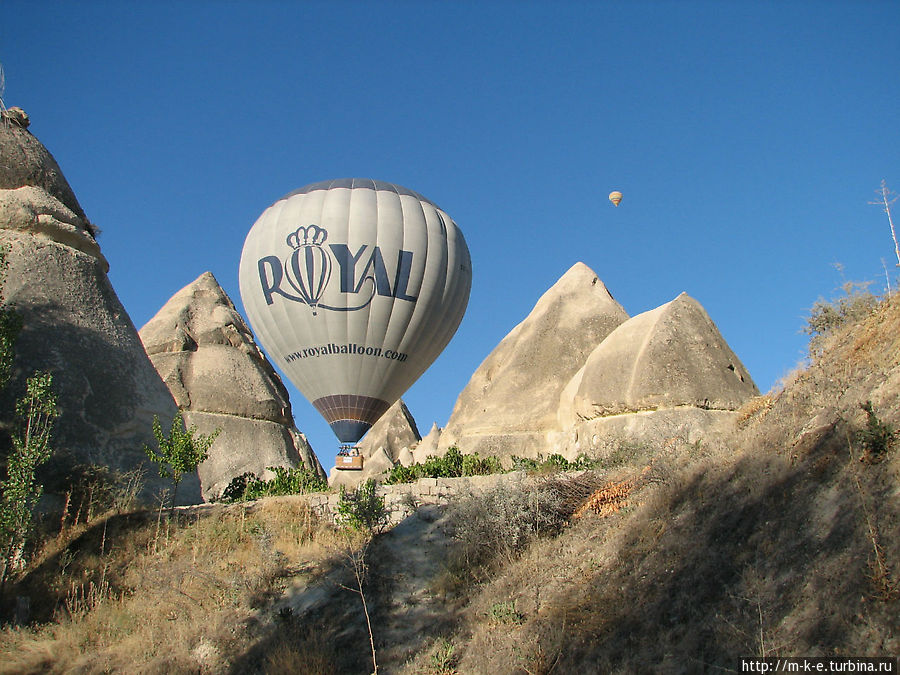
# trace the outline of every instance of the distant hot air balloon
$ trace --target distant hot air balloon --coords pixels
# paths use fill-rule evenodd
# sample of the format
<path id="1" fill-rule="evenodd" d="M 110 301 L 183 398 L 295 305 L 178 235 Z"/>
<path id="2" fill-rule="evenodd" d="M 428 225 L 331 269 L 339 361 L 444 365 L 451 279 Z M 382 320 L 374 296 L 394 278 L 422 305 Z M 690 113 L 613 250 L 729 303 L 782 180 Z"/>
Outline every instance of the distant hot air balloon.
<path id="1" fill-rule="evenodd" d="M 344 179 L 311 184 L 287 195 L 266 209 L 250 230 L 242 252 L 239 274 L 240 293 L 250 322 L 267 353 L 327 421 L 342 444 L 355 444 L 437 357 L 454 334 L 466 309 L 471 285 L 471 260 L 463 235 L 452 219 L 429 199 L 398 185 L 366 179 Z"/>
<path id="2" fill-rule="evenodd" d="M 618 191 L 614 191 L 609 194 L 609 199 L 616 208 L 621 201 L 623 197 L 622 192 Z"/>

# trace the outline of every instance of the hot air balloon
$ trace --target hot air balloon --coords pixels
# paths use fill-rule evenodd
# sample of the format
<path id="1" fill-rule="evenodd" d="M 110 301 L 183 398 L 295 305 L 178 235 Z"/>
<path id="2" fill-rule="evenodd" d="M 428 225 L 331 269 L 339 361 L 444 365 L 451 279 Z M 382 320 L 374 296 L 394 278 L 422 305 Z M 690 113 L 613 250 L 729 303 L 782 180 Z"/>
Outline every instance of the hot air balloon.
<path id="1" fill-rule="evenodd" d="M 614 191 L 609 194 L 609 199 L 616 208 L 621 201 L 623 197 L 622 192 L 618 191 Z"/>
<path id="2" fill-rule="evenodd" d="M 467 306 L 471 284 L 471 259 L 462 233 L 450 216 L 427 198 L 399 185 L 374 180 L 353 178 L 314 183 L 286 195 L 265 210 L 249 231 L 243 248 L 239 272 L 240 293 L 250 323 L 269 356 L 321 414 L 344 446 L 354 445 L 432 363 L 454 335 Z"/>

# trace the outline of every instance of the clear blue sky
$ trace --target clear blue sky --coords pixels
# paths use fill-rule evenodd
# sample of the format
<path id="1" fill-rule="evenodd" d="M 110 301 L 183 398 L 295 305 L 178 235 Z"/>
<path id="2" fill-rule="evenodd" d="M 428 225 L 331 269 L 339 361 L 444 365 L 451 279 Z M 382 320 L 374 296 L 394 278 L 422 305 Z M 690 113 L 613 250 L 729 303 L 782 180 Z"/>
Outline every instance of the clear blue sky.
<path id="1" fill-rule="evenodd" d="M 882 179 L 900 191 L 900 3 L 895 1 L 649 2 L 53 2 L 5 0 L 0 15 L 0 58 L 6 73 L 5 105 L 24 107 L 32 117 L 31 131 L 54 153 L 90 219 L 98 225 L 114 288 L 139 329 L 173 294 L 205 271 L 212 271 L 240 309 L 236 272 L 245 235 L 264 208 L 283 195 L 310 182 L 342 177 L 368 177 L 402 184 L 434 200 L 460 224 L 472 253 L 474 277 L 468 312 L 447 350 L 404 397 L 423 432 L 447 421 L 457 396 L 485 356 L 569 267 L 579 259 L 592 267 L 631 316 L 653 308 L 685 291 L 702 303 L 763 392 L 794 367 L 805 353 L 804 316 L 818 296 L 830 297 L 842 280 L 833 263 L 842 263 L 846 278 L 885 286 L 884 260 L 895 284 L 898 270 L 885 214 L 867 203 Z M 312 407 L 290 387 L 296 420 L 328 469 L 338 442 Z M 612 188 L 626 195 L 618 210 L 606 201 Z"/>

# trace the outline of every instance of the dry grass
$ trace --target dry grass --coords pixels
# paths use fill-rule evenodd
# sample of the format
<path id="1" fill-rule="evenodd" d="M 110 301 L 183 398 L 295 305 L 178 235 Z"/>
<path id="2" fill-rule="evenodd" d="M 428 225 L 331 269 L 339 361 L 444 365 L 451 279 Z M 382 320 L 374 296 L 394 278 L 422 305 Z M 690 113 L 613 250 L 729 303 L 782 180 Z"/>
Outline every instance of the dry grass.
<path id="1" fill-rule="evenodd" d="M 327 553 L 319 538 L 320 528 L 302 500 L 283 498 L 253 504 L 185 511 L 110 517 L 98 521 L 52 554 L 47 554 L 14 591 L 46 600 L 32 608 L 37 619 L 46 623 L 31 629 L 4 629 L 0 653 L 0 673 L 51 672 L 226 672 L 228 664 L 254 641 L 260 621 L 259 611 L 281 593 L 285 579 L 321 561 Z"/>

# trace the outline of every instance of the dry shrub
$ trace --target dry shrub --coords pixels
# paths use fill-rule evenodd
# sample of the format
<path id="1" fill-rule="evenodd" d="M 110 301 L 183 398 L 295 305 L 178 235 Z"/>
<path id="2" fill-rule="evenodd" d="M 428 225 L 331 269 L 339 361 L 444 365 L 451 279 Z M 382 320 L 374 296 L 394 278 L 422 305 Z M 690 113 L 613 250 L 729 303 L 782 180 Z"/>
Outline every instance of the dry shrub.
<path id="1" fill-rule="evenodd" d="M 318 629 L 309 628 L 300 633 L 278 642 L 265 657 L 264 672 L 268 675 L 336 675 L 334 647 L 331 642 L 325 638 Z"/>
<path id="2" fill-rule="evenodd" d="M 580 518 L 589 511 L 593 512 L 602 517 L 616 513 L 625 505 L 635 484 L 635 480 L 626 480 L 607 484 L 590 495 L 589 499 L 572 514 L 575 519 Z"/>
<path id="3" fill-rule="evenodd" d="M 753 397 L 743 404 L 737 411 L 737 423 L 739 427 L 747 426 L 751 421 L 762 419 L 772 408 L 774 404 L 774 396 L 770 393 L 765 395 Z"/>
<path id="4" fill-rule="evenodd" d="M 564 528 L 575 510 L 596 487 L 599 481 L 595 473 L 587 472 L 579 476 L 554 475 L 513 483 L 500 482 L 490 490 L 463 495 L 448 506 L 447 521 L 450 532 L 457 545 L 453 547 L 448 560 L 448 571 L 463 584 L 485 580 L 497 566 L 514 560 L 530 542 L 539 537 L 555 536 Z"/>

